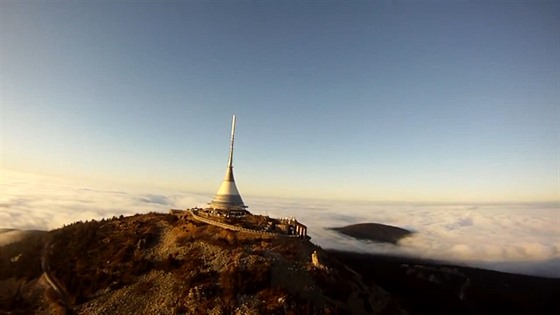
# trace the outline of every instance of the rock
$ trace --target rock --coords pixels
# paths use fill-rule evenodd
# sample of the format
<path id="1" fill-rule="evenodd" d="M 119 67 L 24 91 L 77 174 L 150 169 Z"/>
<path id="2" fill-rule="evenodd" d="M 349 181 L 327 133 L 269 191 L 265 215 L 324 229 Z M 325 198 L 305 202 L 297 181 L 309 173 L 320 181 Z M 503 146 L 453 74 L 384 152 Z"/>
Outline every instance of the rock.
<path id="1" fill-rule="evenodd" d="M 319 260 L 319 257 L 317 251 L 313 251 L 312 255 L 311 256 L 312 265 L 316 268 L 322 270 L 327 270 L 327 266 L 326 268 Z"/>
<path id="2" fill-rule="evenodd" d="M 17 262 L 19 259 L 23 254 L 21 253 L 16 256 L 11 258 L 10 260 L 13 264 L 13 262 Z"/>

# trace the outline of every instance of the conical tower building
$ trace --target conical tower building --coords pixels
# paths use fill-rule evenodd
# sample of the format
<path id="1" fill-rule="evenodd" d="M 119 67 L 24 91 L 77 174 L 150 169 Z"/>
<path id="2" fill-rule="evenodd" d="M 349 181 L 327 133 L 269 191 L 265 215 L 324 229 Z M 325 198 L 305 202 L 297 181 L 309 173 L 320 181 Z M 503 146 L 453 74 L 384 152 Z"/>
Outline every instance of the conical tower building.
<path id="1" fill-rule="evenodd" d="M 233 155 L 234 141 L 236 117 L 233 114 L 231 135 L 231 139 L 228 163 L 224 179 L 218 191 L 210 204 L 210 208 L 220 211 L 225 211 L 229 214 L 242 214 L 247 213 L 246 207 L 244 204 L 235 183 L 233 172 Z"/>

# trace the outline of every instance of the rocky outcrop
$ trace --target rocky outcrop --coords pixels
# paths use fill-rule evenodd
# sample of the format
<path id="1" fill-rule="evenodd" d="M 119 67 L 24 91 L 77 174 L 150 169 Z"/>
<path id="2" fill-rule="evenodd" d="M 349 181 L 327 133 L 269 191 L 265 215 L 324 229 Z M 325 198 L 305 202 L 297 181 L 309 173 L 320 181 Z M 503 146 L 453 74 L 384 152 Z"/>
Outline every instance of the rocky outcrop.
<path id="1" fill-rule="evenodd" d="M 313 252 L 311 256 L 311 261 L 314 268 L 321 270 L 328 271 L 328 268 L 320 262 L 319 255 L 317 251 L 313 251 Z"/>

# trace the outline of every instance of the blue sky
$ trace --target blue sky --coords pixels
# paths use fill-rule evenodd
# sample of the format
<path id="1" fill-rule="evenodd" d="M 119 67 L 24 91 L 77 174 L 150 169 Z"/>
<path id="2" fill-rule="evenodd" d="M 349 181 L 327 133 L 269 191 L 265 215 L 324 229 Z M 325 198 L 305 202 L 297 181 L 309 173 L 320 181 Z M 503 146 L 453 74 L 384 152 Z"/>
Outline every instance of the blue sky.
<path id="1" fill-rule="evenodd" d="M 391 2 L 193 2 L 1 2 L 1 42 L 2 168 L 71 178 L 77 185 L 94 181 L 109 186 L 141 186 L 155 192 L 166 189 L 214 194 L 225 172 L 231 115 L 236 112 L 238 120 L 234 161 L 237 183 L 242 195 L 364 200 L 482 202 L 559 200 L 560 90 L 560 7 L 557 1 Z"/>

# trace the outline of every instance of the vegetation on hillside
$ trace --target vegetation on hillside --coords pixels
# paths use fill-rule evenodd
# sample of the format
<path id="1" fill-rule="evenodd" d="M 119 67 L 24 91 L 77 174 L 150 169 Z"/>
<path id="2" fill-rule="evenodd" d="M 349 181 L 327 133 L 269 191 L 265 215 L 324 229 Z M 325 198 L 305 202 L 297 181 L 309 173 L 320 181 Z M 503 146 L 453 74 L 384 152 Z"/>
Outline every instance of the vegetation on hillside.
<path id="1" fill-rule="evenodd" d="M 311 314 L 339 313 L 345 309 L 350 312 L 347 302 L 354 298 L 361 308 L 372 309 L 373 305 L 365 287 L 357 286 L 351 277 L 341 275 L 338 271 L 327 272 L 315 269 L 311 264 L 311 253 L 318 248 L 307 241 L 289 238 L 279 238 L 231 231 L 195 221 L 187 216 L 178 217 L 171 214 L 150 213 L 142 216 L 123 217 L 100 221 L 78 222 L 52 232 L 52 240 L 47 252 L 51 273 L 65 287 L 70 305 L 78 305 L 107 292 L 115 291 L 127 286 L 134 286 L 135 294 L 143 294 L 153 289 L 148 282 L 135 286 L 146 274 L 158 270 L 173 276 L 173 308 L 176 313 L 203 313 L 212 308 L 224 313 L 231 313 L 244 307 L 259 313 L 299 313 L 302 309 Z M 257 217 L 249 220 L 250 224 L 259 221 Z M 344 270 L 343 266 L 333 266 L 337 269 Z"/>

